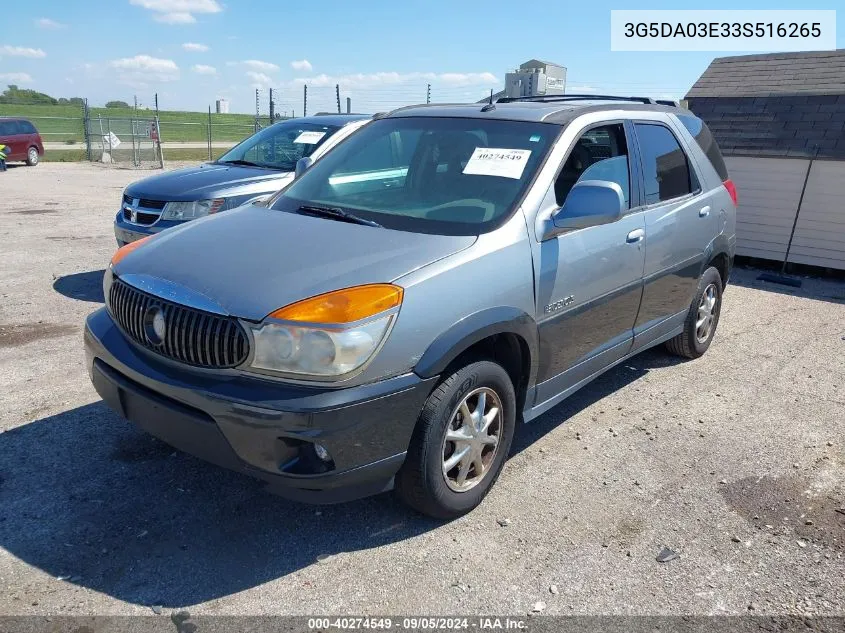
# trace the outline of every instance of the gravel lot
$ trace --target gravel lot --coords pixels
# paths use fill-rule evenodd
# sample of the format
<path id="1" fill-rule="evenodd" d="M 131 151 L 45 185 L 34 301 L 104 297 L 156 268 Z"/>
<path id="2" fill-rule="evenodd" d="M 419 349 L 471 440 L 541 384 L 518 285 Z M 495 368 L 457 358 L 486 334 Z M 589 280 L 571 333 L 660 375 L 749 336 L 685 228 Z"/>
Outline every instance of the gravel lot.
<path id="1" fill-rule="evenodd" d="M 541 600 L 547 613 L 845 614 L 845 283 L 808 280 L 800 291 L 758 282 L 754 271 L 738 270 L 727 292 L 719 332 L 707 356 L 685 363 L 652 350 L 613 370 L 518 433 L 513 454 L 491 495 L 475 513 L 444 525 L 413 515 L 389 494 L 341 506 L 314 508 L 265 494 L 259 484 L 177 452 L 138 431 L 105 408 L 90 385 L 83 361 L 81 338 L 84 316 L 102 305 L 101 275 L 115 247 L 111 224 L 123 186 L 144 174 L 81 164 L 43 164 L 35 168 L 14 167 L 0 179 L 0 614 L 145 614 L 185 607 L 195 614 L 468 613 L 526 614 Z M 663 564 L 654 559 L 664 546 L 681 556 Z"/>

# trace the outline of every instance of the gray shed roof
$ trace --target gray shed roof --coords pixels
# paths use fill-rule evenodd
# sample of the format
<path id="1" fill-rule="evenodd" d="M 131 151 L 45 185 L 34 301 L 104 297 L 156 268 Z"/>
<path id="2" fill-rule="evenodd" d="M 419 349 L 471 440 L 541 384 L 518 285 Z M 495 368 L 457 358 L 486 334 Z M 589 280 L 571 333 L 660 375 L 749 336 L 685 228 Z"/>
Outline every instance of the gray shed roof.
<path id="1" fill-rule="evenodd" d="M 718 97 L 794 95 L 798 94 L 845 95 L 845 48 L 832 51 L 821 51 L 763 54 L 715 58 L 685 97 Z"/>

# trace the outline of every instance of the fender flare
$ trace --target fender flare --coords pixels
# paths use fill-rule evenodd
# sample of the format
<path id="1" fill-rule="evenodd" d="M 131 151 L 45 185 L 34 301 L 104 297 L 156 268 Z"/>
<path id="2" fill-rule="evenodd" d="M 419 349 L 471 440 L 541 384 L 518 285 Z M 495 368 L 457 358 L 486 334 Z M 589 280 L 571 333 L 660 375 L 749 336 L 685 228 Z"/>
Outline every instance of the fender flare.
<path id="1" fill-rule="evenodd" d="M 498 307 L 485 309 L 469 315 L 457 322 L 442 333 L 431 343 L 414 368 L 415 373 L 422 377 L 427 378 L 441 374 L 460 354 L 484 339 L 497 334 L 513 334 L 519 336 L 528 346 L 530 371 L 527 380 L 528 391 L 535 385 L 539 358 L 539 336 L 536 320 L 525 312 L 515 307 Z"/>
<path id="2" fill-rule="evenodd" d="M 699 276 L 704 272 L 710 262 L 718 256 L 723 255 L 727 257 L 729 269 L 728 274 L 733 264 L 733 258 L 731 245 L 728 236 L 719 233 L 709 244 L 705 252 L 705 256 L 702 261 Z"/>

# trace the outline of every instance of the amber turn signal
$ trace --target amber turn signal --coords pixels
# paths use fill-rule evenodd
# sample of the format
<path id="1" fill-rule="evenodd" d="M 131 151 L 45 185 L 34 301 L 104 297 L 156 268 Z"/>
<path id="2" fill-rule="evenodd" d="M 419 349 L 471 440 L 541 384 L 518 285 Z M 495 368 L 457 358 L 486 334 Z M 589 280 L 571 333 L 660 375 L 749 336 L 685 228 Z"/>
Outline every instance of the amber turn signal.
<path id="1" fill-rule="evenodd" d="M 390 284 L 372 284 L 343 289 L 309 298 L 284 307 L 271 313 L 269 317 L 281 320 L 314 323 L 349 323 L 359 321 L 398 306 L 402 303 L 403 291 L 401 287 Z"/>
<path id="2" fill-rule="evenodd" d="M 153 236 L 151 235 L 127 244 L 117 250 L 111 260 L 111 265 L 114 266 L 118 264 L 124 257 L 139 247 Z"/>

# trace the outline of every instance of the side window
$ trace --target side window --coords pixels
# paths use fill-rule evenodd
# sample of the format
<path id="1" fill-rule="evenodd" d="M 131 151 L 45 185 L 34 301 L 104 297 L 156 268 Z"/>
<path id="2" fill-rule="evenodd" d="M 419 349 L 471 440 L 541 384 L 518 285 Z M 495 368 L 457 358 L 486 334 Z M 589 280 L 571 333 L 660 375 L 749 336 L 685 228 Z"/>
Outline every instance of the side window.
<path id="1" fill-rule="evenodd" d="M 559 206 L 563 205 L 567 196 L 574 185 L 581 180 L 606 180 L 619 184 L 623 192 L 626 208 L 630 208 L 630 186 L 628 150 L 623 125 L 620 123 L 593 128 L 585 132 L 574 145 L 555 182 L 555 192 L 556 202 Z"/>
<path id="2" fill-rule="evenodd" d="M 391 134 L 381 136 L 365 147 L 355 156 L 359 167 L 363 166 L 366 168 L 358 171 L 376 171 L 390 169 L 396 166 L 395 165 L 392 145 L 391 142 Z M 343 169 L 337 173 L 345 173 Z"/>
<path id="3" fill-rule="evenodd" d="M 699 146 L 708 158 L 723 182 L 729 178 L 726 166 L 719 148 L 710 130 L 704 122 L 697 117 L 688 115 L 678 115 L 677 117 L 694 138 Z"/>
<path id="4" fill-rule="evenodd" d="M 14 121 L 4 121 L 0 120 L 0 136 L 10 136 L 16 133 L 15 129 L 16 127 Z"/>
<path id="5" fill-rule="evenodd" d="M 635 126 L 642 160 L 645 200 L 645 204 L 652 204 L 690 194 L 693 190 L 689 165 L 687 157 L 673 133 L 668 128 L 658 124 L 637 123 Z"/>

